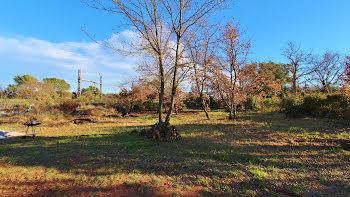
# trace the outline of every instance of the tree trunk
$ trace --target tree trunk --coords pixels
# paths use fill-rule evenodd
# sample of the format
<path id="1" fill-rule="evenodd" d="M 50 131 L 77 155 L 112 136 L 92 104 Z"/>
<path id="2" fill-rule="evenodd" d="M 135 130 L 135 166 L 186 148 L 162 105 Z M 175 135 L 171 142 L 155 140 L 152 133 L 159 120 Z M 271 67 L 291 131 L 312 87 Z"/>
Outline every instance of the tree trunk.
<path id="1" fill-rule="evenodd" d="M 210 96 L 207 88 L 207 92 L 206 90 L 209 100 L 208 98 L 208 104 L 207 102 L 209 111 L 211 110 L 211 101 Z"/>
<path id="2" fill-rule="evenodd" d="M 204 100 L 203 95 L 204 84 L 200 85 L 200 84 L 197 73 L 197 69 L 196 65 L 194 65 L 194 69 L 196 82 L 197 90 L 199 93 L 200 100 L 201 102 L 202 108 L 204 111 L 207 119 L 210 120 L 210 117 L 208 113 L 206 108 L 206 104 Z"/>
<path id="3" fill-rule="evenodd" d="M 229 118 L 230 120 L 234 119 L 233 114 L 234 113 L 233 110 L 234 106 L 233 108 L 233 102 L 231 101 L 230 109 L 228 110 L 230 110 L 229 113 Z"/>
<path id="4" fill-rule="evenodd" d="M 210 117 L 207 110 L 205 100 L 204 102 L 203 95 L 201 99 L 202 103 L 203 109 L 205 113 L 207 119 L 210 120 Z"/>
<path id="5" fill-rule="evenodd" d="M 174 109 L 176 116 L 178 113 L 178 109 L 175 103 L 174 105 Z"/>
<path id="6" fill-rule="evenodd" d="M 231 101 L 230 110 L 229 118 L 230 120 L 236 118 L 236 110 L 235 95 L 235 83 L 233 86 L 232 93 L 232 97 Z"/>
<path id="7" fill-rule="evenodd" d="M 229 119 L 233 119 L 236 118 L 236 112 L 235 93 L 236 87 L 237 75 L 235 66 L 235 62 L 232 62 L 230 68 L 230 74 L 231 90 L 232 90 L 231 95 L 231 99 L 230 110 Z M 233 78 L 234 76 L 234 80 Z"/>
<path id="8" fill-rule="evenodd" d="M 297 85 L 296 76 L 296 72 L 294 72 L 292 78 L 292 86 L 293 90 L 292 90 L 295 95 L 297 92 Z"/>
<path id="9" fill-rule="evenodd" d="M 235 101 L 234 100 L 233 109 L 233 115 L 235 119 L 237 115 L 237 106 Z"/>
<path id="10" fill-rule="evenodd" d="M 180 58 L 180 53 L 179 55 L 180 47 L 180 43 L 182 35 L 182 18 L 183 6 L 183 2 L 184 1 L 180 0 L 180 10 L 179 21 L 179 25 L 177 35 L 177 41 L 176 52 L 176 56 L 174 68 L 174 72 L 172 84 L 171 102 L 169 108 L 169 110 L 166 117 L 165 123 L 167 124 L 169 123 L 173 107 L 176 94 L 177 84 L 177 74 Z"/>
<path id="11" fill-rule="evenodd" d="M 167 115 L 165 121 L 165 123 L 169 123 L 172 111 L 174 104 L 176 94 L 177 84 L 177 77 L 178 61 L 178 54 L 176 54 L 177 58 L 176 56 L 176 63 L 175 63 L 173 79 L 172 84 L 171 101 Z M 179 47 L 178 45 L 177 48 Z M 179 44 L 179 41 L 178 42 Z"/>
<path id="12" fill-rule="evenodd" d="M 331 90 L 329 85 L 326 85 L 325 87 L 326 91 L 328 94 L 331 93 Z"/>
<path id="13" fill-rule="evenodd" d="M 160 129 L 162 126 L 163 121 L 162 118 L 162 110 L 164 94 L 164 86 L 165 88 L 164 75 L 163 60 L 163 56 L 161 55 L 160 54 L 159 61 L 159 66 L 160 82 L 160 90 L 159 94 L 158 111 L 158 118 Z"/>

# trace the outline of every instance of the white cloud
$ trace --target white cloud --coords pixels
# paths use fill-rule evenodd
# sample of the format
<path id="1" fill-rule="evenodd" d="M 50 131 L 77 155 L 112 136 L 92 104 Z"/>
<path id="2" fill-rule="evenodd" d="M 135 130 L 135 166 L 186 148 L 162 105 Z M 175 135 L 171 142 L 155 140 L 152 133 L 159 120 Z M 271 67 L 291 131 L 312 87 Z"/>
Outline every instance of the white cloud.
<path id="1" fill-rule="evenodd" d="M 61 73 L 67 73 L 66 80 L 69 81 L 75 81 L 74 77 L 78 68 L 82 68 L 86 77 L 92 76 L 91 77 L 96 78 L 96 73 L 102 72 L 106 81 L 106 85 L 116 86 L 115 82 L 121 83 L 121 81 L 128 79 L 128 75 L 132 76 L 135 75 L 134 68 L 138 66 L 139 57 L 135 56 L 123 56 L 104 47 L 94 42 L 62 42 L 56 43 L 31 37 L 26 37 L 20 36 L 9 38 L 0 36 L 0 68 L 8 70 L 8 75 L 13 74 L 10 70 L 24 70 L 24 72 L 29 69 L 38 70 L 40 65 L 41 65 L 37 78 L 49 77 L 47 76 L 40 76 L 40 72 L 45 73 L 51 73 L 54 69 Z M 124 41 L 128 42 L 138 35 L 134 32 L 130 31 L 124 31 L 117 35 L 112 35 L 108 41 L 114 41 L 113 46 L 121 46 L 125 44 Z M 7 81 L 11 80 L 14 76 L 5 76 L 0 72 L 1 77 L 6 79 Z M 108 89 L 112 89 L 115 87 L 105 87 Z M 114 75 L 108 74 L 110 73 L 117 73 Z M 118 80 L 114 79 L 118 76 Z"/>
<path id="2" fill-rule="evenodd" d="M 134 67 L 130 63 L 126 64 L 121 57 L 113 53 L 109 52 L 102 46 L 92 42 L 69 42 L 55 43 L 34 38 L 19 37 L 15 38 L 10 38 L 0 37 L 0 55 L 13 56 L 22 61 L 32 63 L 46 63 L 49 65 L 72 69 L 76 69 L 77 67 L 81 67 L 85 69 L 90 69 L 99 66 L 107 66 L 112 68 L 131 69 Z"/>

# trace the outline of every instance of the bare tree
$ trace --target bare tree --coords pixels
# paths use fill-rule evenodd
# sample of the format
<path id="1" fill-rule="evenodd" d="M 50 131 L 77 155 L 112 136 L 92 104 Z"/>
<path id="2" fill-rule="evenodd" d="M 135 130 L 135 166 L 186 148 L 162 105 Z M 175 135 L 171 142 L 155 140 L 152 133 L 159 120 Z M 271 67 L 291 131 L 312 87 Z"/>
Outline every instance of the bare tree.
<path id="1" fill-rule="evenodd" d="M 175 34 L 175 40 L 176 45 L 175 50 L 175 58 L 173 74 L 172 83 L 172 87 L 171 102 L 170 107 L 165 121 L 167 124 L 170 120 L 170 118 L 174 104 L 174 99 L 176 94 L 176 90 L 178 86 L 177 82 L 178 68 L 182 65 L 181 60 L 184 56 L 184 51 L 187 47 L 187 43 L 185 43 L 184 38 L 185 34 L 196 32 L 201 26 L 197 24 L 204 23 L 212 14 L 221 9 L 225 8 L 227 0 L 162 0 L 163 4 L 167 11 L 169 15 L 170 20 L 170 25 Z"/>
<path id="2" fill-rule="evenodd" d="M 88 5 L 99 10 L 103 10 L 112 13 L 121 14 L 126 18 L 125 22 L 138 32 L 144 41 L 138 49 L 152 53 L 157 59 L 160 82 L 160 88 L 158 110 L 161 113 L 162 104 L 164 95 L 164 56 L 169 47 L 170 39 L 174 39 L 174 53 L 175 61 L 172 69 L 173 75 L 172 79 L 171 104 L 164 122 L 169 123 L 172 111 L 177 88 L 178 86 L 178 68 L 184 65 L 181 60 L 184 56 L 184 49 L 187 45 L 183 42 L 183 38 L 186 33 L 194 30 L 195 25 L 204 21 L 216 11 L 224 7 L 226 0 L 141 0 L 85 0 Z M 131 53 L 122 49 L 116 49 L 114 46 L 106 44 L 106 46 L 119 52 Z M 162 124 L 162 116 L 159 112 L 159 124 Z M 171 37 L 173 32 L 175 37 Z"/>
<path id="3" fill-rule="evenodd" d="M 158 118 L 160 126 L 163 122 L 162 113 L 161 114 L 163 103 L 165 82 L 164 63 L 164 57 L 167 52 L 169 42 L 171 37 L 172 31 L 167 28 L 165 23 L 166 19 L 164 15 L 164 8 L 160 1 L 154 0 L 141 1 L 137 0 L 110 0 L 106 1 L 96 0 L 86 0 L 87 5 L 96 9 L 118 14 L 123 15 L 125 18 L 124 22 L 128 25 L 140 35 L 142 45 L 137 46 L 136 51 L 125 50 L 109 44 L 103 44 L 106 46 L 119 52 L 129 53 L 142 52 L 150 53 L 156 60 L 156 66 L 159 79 L 159 86 Z"/>
<path id="4" fill-rule="evenodd" d="M 304 76 L 308 74 L 309 74 L 310 70 L 305 66 L 309 63 L 311 55 L 312 54 L 308 53 L 302 49 L 300 44 L 296 44 L 295 42 L 290 41 L 285 48 L 282 49 L 282 55 L 286 57 L 289 61 L 290 66 L 289 69 L 291 74 L 292 90 L 296 95 L 297 89 L 297 84 L 299 79 Z"/>
<path id="5" fill-rule="evenodd" d="M 192 79 L 195 83 L 196 90 L 198 93 L 202 108 L 208 120 L 211 120 L 207 109 L 209 106 L 209 98 L 205 100 L 204 90 L 209 88 L 208 83 L 210 76 L 209 70 L 213 63 L 213 60 L 216 58 L 214 54 L 214 44 L 216 44 L 216 38 L 214 37 L 217 32 L 216 28 L 212 26 L 205 26 L 203 30 L 194 35 L 196 38 L 189 42 L 189 58 L 191 62 L 192 72 Z"/>
<path id="6" fill-rule="evenodd" d="M 159 90 L 160 85 L 159 76 L 157 72 L 157 60 L 153 58 L 146 58 L 139 66 L 137 70 L 139 74 L 139 81 L 145 84 L 150 84 L 155 87 Z M 171 93 L 173 70 L 173 58 L 172 53 L 167 53 L 164 57 L 164 82 L 165 86 L 163 103 L 163 110 L 167 113 L 168 109 L 170 105 L 171 97 Z M 184 63 L 179 67 L 177 80 L 177 84 L 180 84 L 188 79 L 188 75 L 190 67 L 189 68 L 188 63 Z M 181 95 L 176 95 L 175 100 L 174 108 L 176 113 L 177 113 L 180 106 L 175 104 L 180 102 L 179 97 L 177 97 Z M 181 92 L 181 90 L 177 90 L 177 92 Z"/>
<path id="7" fill-rule="evenodd" d="M 339 53 L 335 52 L 327 51 L 323 54 L 314 56 L 312 63 L 312 79 L 316 81 L 320 86 L 321 84 L 321 90 L 325 92 L 330 93 L 331 91 L 331 87 L 334 86 L 339 85 L 343 78 L 343 76 L 345 72 L 345 66 L 342 57 Z"/>
<path id="8" fill-rule="evenodd" d="M 345 68 L 345 74 L 344 79 L 346 83 L 350 83 L 350 56 L 345 56 L 344 60 Z"/>
<path id="9" fill-rule="evenodd" d="M 213 72 L 214 75 L 213 80 L 213 85 L 229 109 L 229 119 L 235 119 L 237 112 L 236 113 L 237 99 L 237 89 L 240 69 L 246 62 L 246 58 L 251 46 L 250 42 L 245 40 L 237 25 L 230 21 L 223 29 L 220 41 L 220 46 L 222 50 L 224 55 L 221 62 Z"/>

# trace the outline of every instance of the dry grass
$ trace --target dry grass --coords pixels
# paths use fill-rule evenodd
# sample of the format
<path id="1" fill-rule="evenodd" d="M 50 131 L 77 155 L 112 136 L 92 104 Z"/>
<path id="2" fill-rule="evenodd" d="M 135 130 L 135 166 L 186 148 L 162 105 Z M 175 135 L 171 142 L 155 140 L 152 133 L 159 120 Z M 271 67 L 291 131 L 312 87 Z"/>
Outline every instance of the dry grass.
<path id="1" fill-rule="evenodd" d="M 156 123 L 156 115 L 146 115 L 136 118 L 99 118 L 97 122 L 80 125 L 75 125 L 71 121 L 63 120 L 52 121 L 48 118 L 42 127 L 40 136 L 34 139 L 12 139 L 0 142 L 0 195 L 7 196 L 45 196 L 49 195 L 56 196 L 167 196 L 272 196 L 347 196 L 350 192 L 350 152 L 340 147 L 338 142 L 350 139 L 350 131 L 344 121 L 312 118 L 289 120 L 284 119 L 283 114 L 273 113 L 251 113 L 241 114 L 239 119 L 232 121 L 226 119 L 226 114 L 219 112 L 211 112 L 212 121 L 205 120 L 204 114 L 195 112 L 181 114 L 173 118 L 172 123 L 180 130 L 182 137 L 179 141 L 171 143 L 162 143 L 149 141 L 137 136 L 130 135 L 129 131 Z M 9 120 L 2 119 L 0 129 L 17 131 L 25 129 L 20 123 L 3 123 Z"/>

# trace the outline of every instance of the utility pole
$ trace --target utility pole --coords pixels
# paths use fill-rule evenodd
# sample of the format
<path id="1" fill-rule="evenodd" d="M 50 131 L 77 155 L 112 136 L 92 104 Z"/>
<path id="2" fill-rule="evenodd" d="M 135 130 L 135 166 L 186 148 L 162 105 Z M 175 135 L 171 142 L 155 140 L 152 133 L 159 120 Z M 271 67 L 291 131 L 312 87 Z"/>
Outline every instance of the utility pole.
<path id="1" fill-rule="evenodd" d="M 307 92 L 307 87 L 308 89 L 307 84 L 307 82 L 305 80 L 304 90 L 305 88 L 304 92 L 305 91 L 306 94 Z"/>
<path id="2" fill-rule="evenodd" d="M 103 87 L 102 78 L 102 73 L 99 73 L 100 77 L 100 100 L 102 103 L 102 85 Z"/>
<path id="3" fill-rule="evenodd" d="M 81 79 L 82 81 L 81 76 L 81 69 L 79 69 L 78 72 L 78 90 L 77 97 L 80 97 L 81 95 Z"/>
<path id="4" fill-rule="evenodd" d="M 100 86 L 100 100 L 102 103 L 102 94 L 103 96 L 102 91 L 103 84 L 102 77 L 102 73 L 99 73 L 100 78 L 100 82 L 98 82 L 82 79 L 82 75 L 81 70 L 80 68 L 78 71 L 78 92 L 77 96 L 80 97 L 81 95 L 81 81 L 84 81 L 92 83 L 96 86 L 98 83 Z"/>

